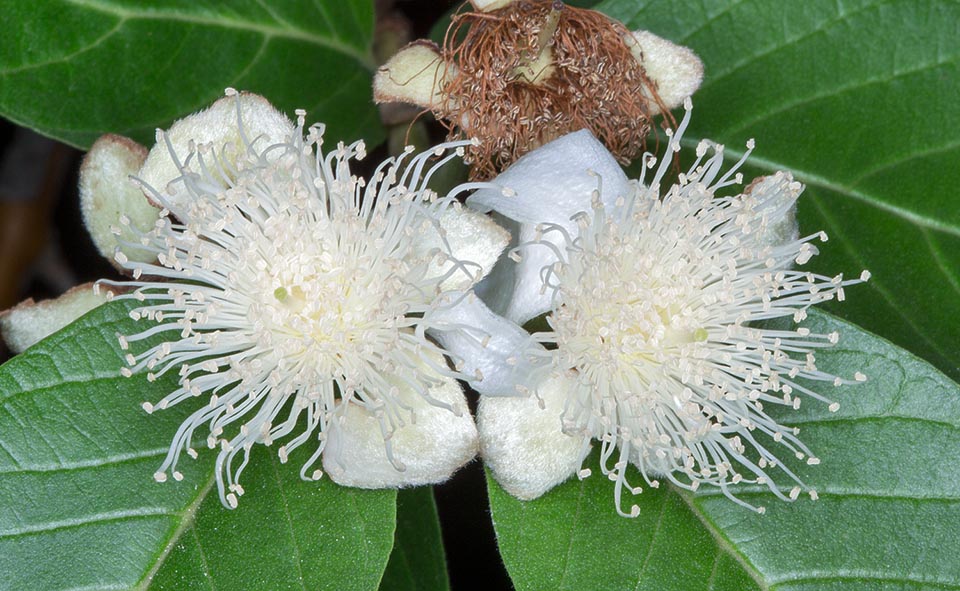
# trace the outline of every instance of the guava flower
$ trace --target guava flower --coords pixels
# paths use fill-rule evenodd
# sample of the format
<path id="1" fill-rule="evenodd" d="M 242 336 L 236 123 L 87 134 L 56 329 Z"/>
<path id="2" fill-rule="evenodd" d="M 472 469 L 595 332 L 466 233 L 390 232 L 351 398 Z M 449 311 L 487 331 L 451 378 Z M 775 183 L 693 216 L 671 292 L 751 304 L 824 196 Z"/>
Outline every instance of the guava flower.
<path id="1" fill-rule="evenodd" d="M 535 498 L 573 474 L 590 475 L 582 466 L 593 440 L 599 440 L 602 472 L 613 481 L 617 510 L 621 515 L 637 516 L 638 506 L 624 510 L 623 490 L 636 495 L 643 489 L 627 479 L 627 464 L 636 466 L 647 486 L 658 487 L 662 478 L 685 490 L 711 484 L 739 504 L 759 510 L 737 497 L 732 485 L 750 483 L 765 485 L 778 497 L 792 501 L 805 489 L 817 497 L 777 455 L 786 452 L 813 465 L 820 461 L 798 437 L 798 429 L 780 425 L 767 411 L 772 406 L 798 407 L 805 397 L 839 409 L 829 396 L 805 385 L 809 379 L 836 386 L 866 379 L 859 371 L 849 380 L 819 370 L 815 351 L 838 343 L 838 333 L 817 334 L 804 327 L 768 327 L 761 322 L 781 318 L 802 322 L 810 306 L 835 298 L 843 300 L 845 287 L 869 278 L 826 277 L 794 268 L 818 253 L 813 241 L 827 239 L 822 232 L 799 237 L 793 206 L 803 187 L 784 171 L 756 179 L 736 195 L 724 195 L 743 179 L 738 171 L 752 149 L 725 171 L 722 146 L 703 140 L 696 148 L 696 162 L 671 186 L 664 185 L 690 117 L 690 104 L 660 163 L 649 153 L 643 159 L 644 174 L 635 182 L 627 181 L 609 154 L 586 132 L 571 134 L 528 154 L 494 181 L 501 189 L 481 189 L 469 199 L 475 207 L 495 210 L 533 229 L 511 254 L 513 269 L 499 280 L 513 295 L 505 313 L 518 324 L 546 312 L 547 330 L 525 337 L 475 299 L 465 301 L 449 316 L 474 327 L 470 336 L 497 343 L 502 367 L 523 367 L 520 373 L 499 372 L 481 400 L 478 415 L 482 455 L 500 484 L 521 499 Z M 496 355 L 476 358 L 476 348 L 462 331 L 440 339 L 464 359 L 497 366 Z M 776 469 L 793 483 L 783 491 L 771 473 Z"/>
<path id="2" fill-rule="evenodd" d="M 318 479 L 324 470 L 338 483 L 370 489 L 440 482 L 477 453 L 477 432 L 457 379 L 465 376 L 447 367 L 444 349 L 427 337 L 443 293 L 467 290 L 491 268 L 509 237 L 483 214 L 461 208 L 456 195 L 477 185 L 465 185 L 442 198 L 426 187 L 434 170 L 462 153 L 464 143 L 443 144 L 422 155 L 408 153 L 380 164 L 368 181 L 353 175 L 349 164 L 364 157 L 363 141 L 322 153 L 323 125 L 304 130 L 304 112 L 283 138 L 251 133 L 279 115 L 262 98 L 228 92 L 228 97 L 159 134 L 158 146 L 147 156 L 137 183 L 162 211 L 147 231 L 138 228 L 124 215 L 120 220 L 115 260 L 133 279 L 100 283 L 128 290 L 115 298 L 141 302 L 130 315 L 149 326 L 137 333 L 120 336 L 121 347 L 129 351 L 124 375 L 146 371 L 150 380 L 172 371 L 179 376 L 178 387 L 163 398 L 142 403 L 147 413 L 186 403 L 195 409 L 175 433 L 167 456 L 154 476 L 159 481 L 183 479 L 177 467 L 183 453 L 197 458 L 196 441 L 218 451 L 216 473 L 221 502 L 235 508 L 243 490 L 239 480 L 254 444 L 277 445 L 279 459 L 285 463 L 297 448 L 309 444 L 300 473 L 304 479 Z M 283 122 L 265 128 L 283 131 Z"/>
<path id="3" fill-rule="evenodd" d="M 380 68 L 373 83 L 376 102 L 408 102 L 430 110 L 449 131 L 449 138 L 470 137 L 481 141 L 467 150 L 473 178 L 489 179 L 525 153 L 567 133 L 585 128 L 592 132 L 625 164 L 638 154 L 650 132 L 653 118 L 659 114 L 672 124 L 670 112 L 699 87 L 703 74 L 703 64 L 692 51 L 646 31 L 631 32 L 622 24 L 597 11 L 569 6 L 558 0 L 471 0 L 473 10 L 454 14 L 442 48 L 429 41 L 417 41 L 405 47 Z"/>

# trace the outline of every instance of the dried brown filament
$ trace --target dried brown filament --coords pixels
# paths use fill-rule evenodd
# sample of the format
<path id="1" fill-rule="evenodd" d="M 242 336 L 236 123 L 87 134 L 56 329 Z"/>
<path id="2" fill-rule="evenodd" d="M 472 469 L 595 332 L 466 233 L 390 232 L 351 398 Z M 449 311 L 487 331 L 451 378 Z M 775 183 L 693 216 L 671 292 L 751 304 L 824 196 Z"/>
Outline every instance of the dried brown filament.
<path id="1" fill-rule="evenodd" d="M 657 95 L 656 84 L 646 73 L 625 41 L 631 33 L 621 24 L 596 11 L 571 7 L 554 0 L 521 0 L 489 13 L 467 12 L 455 15 L 443 45 L 443 60 L 457 64 L 456 74 L 442 87 L 448 101 L 437 114 L 447 128 L 451 139 L 464 136 L 479 139 L 481 144 L 468 152 L 472 178 L 487 180 L 527 152 L 566 133 L 585 128 L 591 130 L 623 164 L 629 162 L 644 148 L 653 113 L 668 112 Z"/>

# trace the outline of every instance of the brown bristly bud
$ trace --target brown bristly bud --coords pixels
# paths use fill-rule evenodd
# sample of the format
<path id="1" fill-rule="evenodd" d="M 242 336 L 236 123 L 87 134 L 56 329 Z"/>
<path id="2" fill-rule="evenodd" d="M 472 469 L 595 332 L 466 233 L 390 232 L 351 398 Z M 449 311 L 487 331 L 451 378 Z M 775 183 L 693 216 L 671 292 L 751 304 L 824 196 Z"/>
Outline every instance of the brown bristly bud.
<path id="1" fill-rule="evenodd" d="M 621 162 L 628 163 L 644 149 L 654 113 L 663 113 L 669 126 L 674 123 L 657 92 L 657 86 L 627 45 L 630 32 L 621 24 L 596 11 L 572 7 L 553 0 L 515 1 L 501 8 L 485 12 L 468 12 L 455 15 L 443 45 L 443 61 L 458 66 L 455 74 L 441 88 L 448 100 L 432 109 L 448 129 L 451 138 L 463 136 L 480 140 L 480 145 L 467 150 L 473 179 L 489 179 L 527 152 L 569 132 L 585 128 L 593 132 Z"/>

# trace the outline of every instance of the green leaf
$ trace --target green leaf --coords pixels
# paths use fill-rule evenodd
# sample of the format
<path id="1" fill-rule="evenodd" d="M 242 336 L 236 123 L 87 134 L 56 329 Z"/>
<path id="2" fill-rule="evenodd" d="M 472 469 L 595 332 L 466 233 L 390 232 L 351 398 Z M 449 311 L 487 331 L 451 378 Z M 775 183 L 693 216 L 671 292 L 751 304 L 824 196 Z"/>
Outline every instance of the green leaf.
<path id="1" fill-rule="evenodd" d="M 274 454 L 263 448 L 256 448 L 244 477 L 246 491 L 237 510 L 226 511 L 214 493 L 204 500 L 194 522 L 189 524 L 150 585 L 151 590 L 225 589 L 316 590 L 372 590 L 377 588 L 391 551 L 396 520 L 396 490 L 371 491 L 341 487 L 326 478 L 314 483 L 300 480 L 296 455 L 291 457 L 290 464 L 282 465 Z"/>
<path id="2" fill-rule="evenodd" d="M 400 490 L 397 494 L 397 525 L 393 550 L 380 587 L 380 591 L 448 591 L 450 587 L 447 572 L 445 555 L 437 510 L 431 486 Z"/>
<path id="3" fill-rule="evenodd" d="M 238 581 L 256 581 L 271 589 L 297 588 L 376 589 L 392 545 L 395 522 L 395 491 L 359 491 L 325 483 L 301 483 L 295 456 L 289 465 L 277 466 L 272 455 L 260 450 L 245 473 L 246 494 L 235 512 L 222 508 L 216 494 L 208 495 L 214 485 L 212 452 L 201 450 L 199 460 L 179 463 L 184 481 L 158 484 L 152 479 L 177 428 L 191 409 L 179 405 L 148 416 L 139 405 L 142 400 L 157 400 L 177 383 L 174 371 L 152 383 L 139 374 L 129 379 L 118 376 L 123 360 L 115 335 L 136 333 L 137 325 L 128 317 L 129 305 L 114 302 L 99 308 L 0 367 L 0 573 L 0 589 L 144 589 L 156 573 L 158 588 L 240 588 Z M 263 560 L 258 552 L 269 547 L 271 560 Z"/>
<path id="4" fill-rule="evenodd" d="M 118 133 L 152 146 L 155 129 L 209 105 L 229 86 L 262 94 L 286 113 L 302 108 L 308 110 L 308 121 L 325 121 L 330 141 L 364 139 L 373 146 L 383 139 L 378 113 L 372 101 L 371 79 L 375 67 L 371 51 L 374 19 L 372 0 L 324 1 L 291 0 L 283 2 L 168 0 L 146 3 L 135 0 L 14 0 L 3 3 L 5 25 L 0 46 L 0 115 L 83 149 L 105 132 Z"/>
<path id="5" fill-rule="evenodd" d="M 490 479 L 491 506 L 502 555 L 517 589 L 643 589 L 676 590 L 718 589 L 835 590 L 960 588 L 960 432 L 960 386 L 923 361 L 881 339 L 827 315 L 814 312 L 809 325 L 814 332 L 841 330 L 841 344 L 816 355 L 820 370 L 847 375 L 859 369 L 869 376 L 867 383 L 820 391 L 841 403 L 840 411 L 831 414 L 825 405 L 807 400 L 798 411 L 777 409 L 780 422 L 801 427 L 800 437 L 823 461 L 816 467 L 791 459 L 785 463 L 819 492 L 820 499 L 784 503 L 761 487 L 740 487 L 737 496 L 767 509 L 764 516 L 737 505 L 715 490 L 702 490 L 695 496 L 670 487 L 645 491 L 623 503 L 640 505 L 641 513 L 637 520 L 616 516 L 612 486 L 594 465 L 594 475 L 582 481 L 571 480 L 531 503 L 515 500 Z"/>
<path id="6" fill-rule="evenodd" d="M 725 144 L 730 160 L 738 159 L 748 138 L 756 138 L 757 148 L 750 160 L 763 174 L 790 169 L 808 188 L 799 203 L 802 233 L 826 230 L 832 239 L 809 266 L 822 273 L 855 275 L 865 268 L 874 274 L 868 287 L 855 289 L 848 301 L 828 308 L 921 356 L 955 379 L 960 379 L 960 347 L 956 346 L 960 315 L 960 209 L 956 205 L 960 181 L 960 57 L 960 4 L 951 1 L 879 0 L 784 2 L 765 0 L 682 3 L 667 1 L 607 0 L 596 7 L 634 29 L 646 29 L 694 49 L 705 62 L 705 82 L 695 95 L 690 144 L 705 136 Z"/>

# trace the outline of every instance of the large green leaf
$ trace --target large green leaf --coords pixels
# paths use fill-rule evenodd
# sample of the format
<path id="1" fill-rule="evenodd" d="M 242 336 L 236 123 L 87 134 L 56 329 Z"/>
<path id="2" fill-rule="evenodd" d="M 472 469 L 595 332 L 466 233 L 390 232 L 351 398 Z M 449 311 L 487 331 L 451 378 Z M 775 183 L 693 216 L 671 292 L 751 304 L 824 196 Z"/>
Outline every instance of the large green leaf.
<path id="1" fill-rule="evenodd" d="M 832 310 L 920 355 L 957 380 L 960 376 L 960 210 L 956 187 L 960 186 L 960 71 L 960 4 L 953 1 L 921 0 L 820 0 L 799 2 L 725 0 L 698 2 L 607 0 L 597 8 L 635 28 L 646 29 L 693 48 L 705 62 L 705 81 L 696 95 L 690 138 L 707 137 L 726 144 L 730 159 L 738 158 L 747 139 L 756 137 L 757 147 L 752 163 L 765 173 L 781 169 L 791 170 L 808 187 L 800 206 L 802 230 L 808 234 L 823 228 L 833 239 L 810 266 L 827 274 L 857 274 L 865 267 L 874 274 L 869 287 Z"/>
<path id="2" fill-rule="evenodd" d="M 516 501 L 490 480 L 491 506 L 503 558 L 518 589 L 648 589 L 684 591 L 702 589 L 853 590 L 884 589 L 960 589 L 960 403 L 960 387 L 925 362 L 879 338 L 822 313 L 812 313 L 810 328 L 828 332 L 838 326 L 843 338 L 838 347 L 818 354 L 818 368 L 848 374 L 860 369 L 869 376 L 868 382 L 827 392 L 842 405 L 837 414 L 810 400 L 797 411 L 779 412 L 781 422 L 801 427 L 801 437 L 823 461 L 818 467 L 790 460 L 786 463 L 819 492 L 820 500 L 783 503 L 763 488 L 740 488 L 737 496 L 768 509 L 763 516 L 737 505 L 713 489 L 692 495 L 671 489 L 647 490 L 627 502 L 640 504 L 641 516 L 634 520 L 616 516 L 612 483 L 598 476 L 568 482 L 533 502 Z"/>
<path id="3" fill-rule="evenodd" d="M 372 145 L 383 139 L 378 114 L 371 99 L 373 12 L 372 0 L 321 1 L 291 0 L 282 2 L 187 0 L 144 2 L 137 0 L 5 0 L 1 5 L 5 24 L 0 27 L 0 115 L 84 149 L 104 132 L 120 133 L 152 146 L 155 129 L 208 105 L 229 86 L 262 94 L 287 113 L 303 107 L 311 120 L 326 121 L 331 140 L 367 139 Z"/>
<path id="4" fill-rule="evenodd" d="M 341 487 L 326 479 L 315 483 L 302 481 L 296 469 L 296 457 L 291 456 L 291 464 L 282 465 L 274 454 L 262 448 L 255 450 L 250 468 L 244 472 L 246 492 L 237 511 L 225 511 L 216 495 L 207 495 L 195 519 L 185 530 L 150 585 L 151 590 L 223 589 L 318 590 L 372 590 L 377 588 L 393 544 L 396 510 L 396 490 L 371 491 Z"/>
<path id="5" fill-rule="evenodd" d="M 177 406 L 148 416 L 140 407 L 141 400 L 157 400 L 175 383 L 175 375 L 150 383 L 141 376 L 119 377 L 122 360 L 115 334 L 135 332 L 135 324 L 126 316 L 130 306 L 115 302 L 99 308 L 0 367 L 0 573 L 0 590 L 115 589 L 146 588 L 155 573 L 158 589 L 239 588 L 254 580 L 259 588 L 376 589 L 392 548 L 395 523 L 395 492 L 346 489 L 329 483 L 301 483 L 294 456 L 289 465 L 277 465 L 272 455 L 260 450 L 243 476 L 247 492 L 235 512 L 222 508 L 216 494 L 208 495 L 214 483 L 211 452 L 201 453 L 198 462 L 182 461 L 183 481 L 158 484 L 152 478 L 177 428 L 190 409 Z"/>
<path id="6" fill-rule="evenodd" d="M 431 486 L 400 490 L 397 494 L 397 526 L 393 550 L 380 587 L 380 591 L 448 591 L 450 587 L 447 572 L 445 555 L 436 505 Z"/>

